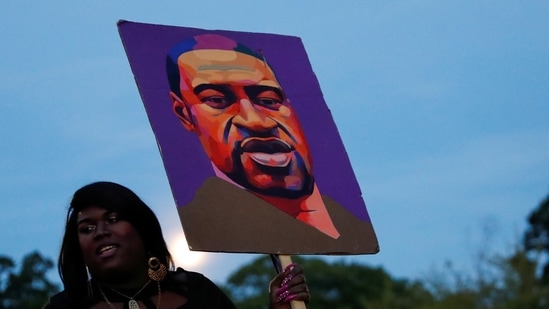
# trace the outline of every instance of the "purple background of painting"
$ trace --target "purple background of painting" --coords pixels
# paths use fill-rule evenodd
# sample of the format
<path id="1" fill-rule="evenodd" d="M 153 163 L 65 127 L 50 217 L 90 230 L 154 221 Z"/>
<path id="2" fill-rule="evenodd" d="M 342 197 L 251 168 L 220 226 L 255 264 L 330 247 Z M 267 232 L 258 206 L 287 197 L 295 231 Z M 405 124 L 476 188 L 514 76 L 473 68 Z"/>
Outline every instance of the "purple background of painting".
<path id="1" fill-rule="evenodd" d="M 345 207 L 356 216 L 366 221 L 370 221 L 360 190 L 342 142 L 330 112 L 326 104 L 300 38 L 280 35 L 189 28 L 148 24 L 120 21 L 118 25 L 120 34 L 150 122 L 158 143 L 175 201 L 178 206 L 187 204 L 193 197 L 195 190 L 199 188 L 205 178 L 215 175 L 210 162 L 196 136 L 185 130 L 172 111 L 169 96 L 169 87 L 165 70 L 165 61 L 168 51 L 177 43 L 187 38 L 204 33 L 215 33 L 229 37 L 255 50 L 262 50 L 267 61 L 274 70 L 280 83 L 298 116 L 308 142 L 313 160 L 313 172 L 321 194 L 329 196 Z"/>

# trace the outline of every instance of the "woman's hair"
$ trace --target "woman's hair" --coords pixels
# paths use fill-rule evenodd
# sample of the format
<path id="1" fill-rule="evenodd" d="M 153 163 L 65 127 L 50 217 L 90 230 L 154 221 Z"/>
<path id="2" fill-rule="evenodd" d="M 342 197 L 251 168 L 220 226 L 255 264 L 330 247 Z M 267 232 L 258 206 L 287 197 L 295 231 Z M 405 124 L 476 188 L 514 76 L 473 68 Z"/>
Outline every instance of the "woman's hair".
<path id="1" fill-rule="evenodd" d="M 81 300 L 88 298 L 88 275 L 79 243 L 77 228 L 77 219 L 78 213 L 87 207 L 94 206 L 118 213 L 125 220 L 132 224 L 139 234 L 148 254 L 157 258 L 171 270 L 173 266 L 173 262 L 162 234 L 160 223 L 151 209 L 131 190 L 121 185 L 111 182 L 95 182 L 78 189 L 74 194 L 68 210 L 65 229 L 58 264 L 58 270 L 65 289 L 70 299 Z"/>

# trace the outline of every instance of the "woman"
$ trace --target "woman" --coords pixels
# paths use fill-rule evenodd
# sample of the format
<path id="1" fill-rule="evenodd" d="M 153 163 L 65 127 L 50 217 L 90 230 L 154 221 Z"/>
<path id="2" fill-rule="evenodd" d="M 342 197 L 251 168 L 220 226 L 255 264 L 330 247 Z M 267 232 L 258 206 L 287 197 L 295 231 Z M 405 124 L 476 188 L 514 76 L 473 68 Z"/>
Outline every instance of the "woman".
<path id="1" fill-rule="evenodd" d="M 236 308 L 230 299 L 212 282 L 201 274 L 187 271 L 180 268 L 173 270 L 173 263 L 162 234 L 160 224 L 151 209 L 134 193 L 126 187 L 110 182 L 96 182 L 83 187 L 75 192 L 68 211 L 66 226 L 59 258 L 58 268 L 65 290 L 53 296 L 43 308 L 47 309 L 72 308 L 84 309 L 89 308 L 125 309 L 148 308 L 179 308 L 183 309 L 202 308 Z M 309 295 L 301 267 L 292 265 L 272 280 L 270 286 L 270 308 L 277 309 L 290 308 L 289 301 L 294 300 L 309 301 Z"/>

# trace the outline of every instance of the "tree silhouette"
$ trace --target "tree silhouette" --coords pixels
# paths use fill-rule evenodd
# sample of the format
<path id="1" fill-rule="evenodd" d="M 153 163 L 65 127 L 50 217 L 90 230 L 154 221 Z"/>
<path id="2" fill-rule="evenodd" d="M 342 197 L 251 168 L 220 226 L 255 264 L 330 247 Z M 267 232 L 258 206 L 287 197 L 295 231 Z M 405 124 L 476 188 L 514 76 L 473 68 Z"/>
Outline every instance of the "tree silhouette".
<path id="1" fill-rule="evenodd" d="M 302 258 L 298 256 L 291 258 L 304 267 L 308 285 L 312 295 L 312 301 L 307 305 L 307 309 L 314 309 L 329 308 L 333 309 L 376 308 L 392 308 L 411 309 L 420 308 L 430 303 L 433 299 L 431 295 L 420 283 L 394 279 L 381 268 L 374 268 L 360 264 L 340 262 L 328 263 L 319 258 Z M 239 309 L 265 308 L 268 302 L 266 298 L 268 284 L 274 274 L 274 269 L 269 256 L 262 256 L 234 272 L 229 278 L 224 290 L 228 291 Z"/>
<path id="2" fill-rule="evenodd" d="M 528 218 L 529 225 L 524 235 L 524 247 L 527 252 L 533 253 L 541 255 L 545 262 L 541 267 L 542 269 L 542 281 L 545 285 L 549 285 L 549 195 L 540 204 L 538 207 L 531 212 Z"/>
<path id="3" fill-rule="evenodd" d="M 37 252 L 33 252 L 23 257 L 19 271 L 15 272 L 15 264 L 11 258 L 6 256 L 0 256 L 0 309 L 16 309 L 41 308 L 46 302 L 49 296 L 50 296 L 58 291 L 58 286 L 51 282 L 46 275 L 49 270 L 53 267 L 53 263 L 50 259 L 43 257 Z"/>

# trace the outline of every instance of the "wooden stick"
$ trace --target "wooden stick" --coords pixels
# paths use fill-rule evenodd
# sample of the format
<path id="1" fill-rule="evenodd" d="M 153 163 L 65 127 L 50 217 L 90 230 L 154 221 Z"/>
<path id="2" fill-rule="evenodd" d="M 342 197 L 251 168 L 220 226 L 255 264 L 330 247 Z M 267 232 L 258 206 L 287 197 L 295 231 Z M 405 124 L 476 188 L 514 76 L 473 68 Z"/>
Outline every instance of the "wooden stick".
<path id="1" fill-rule="evenodd" d="M 292 263 L 291 256 L 287 255 L 279 255 L 277 256 L 280 262 L 282 270 Z M 306 309 L 306 306 L 304 302 L 302 301 L 291 301 L 290 303 L 292 309 Z"/>

